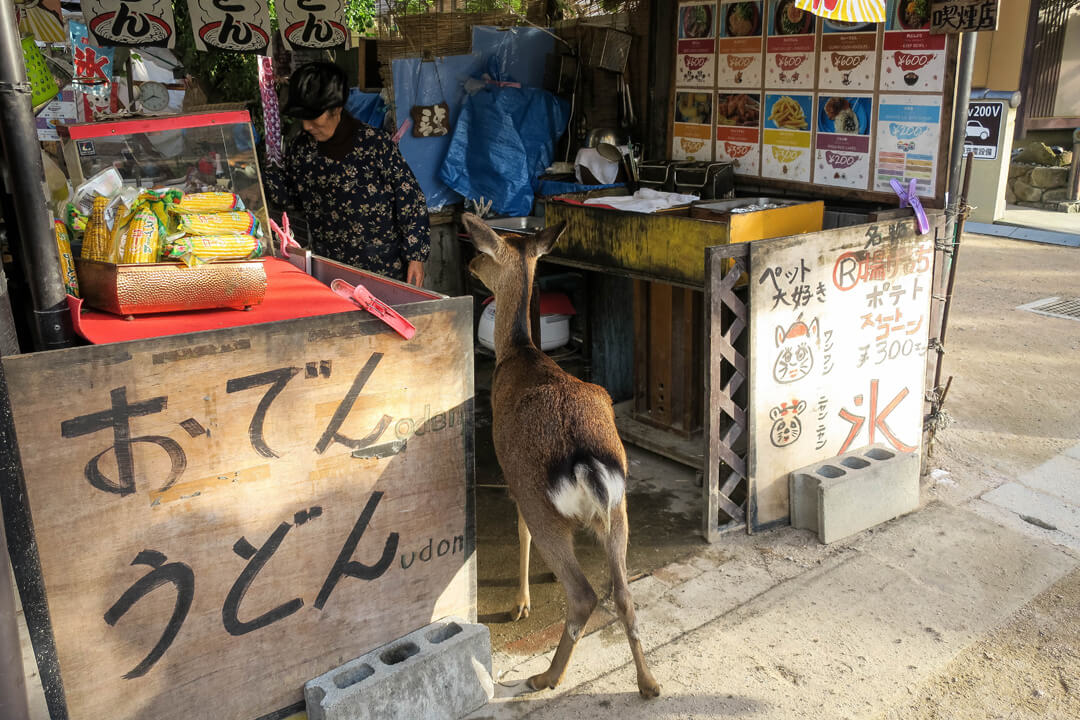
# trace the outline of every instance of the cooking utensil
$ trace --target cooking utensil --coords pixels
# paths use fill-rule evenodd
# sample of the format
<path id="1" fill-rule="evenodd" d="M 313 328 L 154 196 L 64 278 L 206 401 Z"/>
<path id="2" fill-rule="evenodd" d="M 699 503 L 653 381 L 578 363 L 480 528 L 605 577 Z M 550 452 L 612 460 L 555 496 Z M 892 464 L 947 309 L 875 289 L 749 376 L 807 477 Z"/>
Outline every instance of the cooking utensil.
<path id="1" fill-rule="evenodd" d="M 332 281 L 330 286 L 332 291 L 344 298 L 350 299 L 362 309 L 367 311 L 385 323 L 407 340 L 414 336 L 416 329 L 410 322 L 399 314 L 391 307 L 371 294 L 364 286 L 359 284 L 354 287 L 345 281 L 338 278 Z"/>

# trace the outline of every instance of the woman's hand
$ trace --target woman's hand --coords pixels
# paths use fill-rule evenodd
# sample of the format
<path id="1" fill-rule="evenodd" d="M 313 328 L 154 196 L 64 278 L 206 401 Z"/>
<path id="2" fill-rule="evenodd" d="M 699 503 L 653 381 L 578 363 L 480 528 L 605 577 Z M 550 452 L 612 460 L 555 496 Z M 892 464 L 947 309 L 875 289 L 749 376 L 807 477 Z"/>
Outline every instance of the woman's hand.
<path id="1" fill-rule="evenodd" d="M 422 261 L 408 261 L 407 272 L 407 283 L 419 287 L 422 285 L 424 278 L 424 265 Z"/>

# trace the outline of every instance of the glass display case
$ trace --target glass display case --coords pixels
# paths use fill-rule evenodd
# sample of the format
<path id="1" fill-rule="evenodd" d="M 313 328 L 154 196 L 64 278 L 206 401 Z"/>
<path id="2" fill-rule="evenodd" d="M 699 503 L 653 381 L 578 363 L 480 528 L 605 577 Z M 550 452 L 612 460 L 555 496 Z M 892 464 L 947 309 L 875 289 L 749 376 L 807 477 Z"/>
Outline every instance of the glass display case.
<path id="1" fill-rule="evenodd" d="M 187 193 L 219 190 L 237 193 L 265 230 L 269 228 L 265 199 L 257 159 L 250 117 L 246 110 L 107 121 L 59 126 L 69 178 L 74 188 L 105 170 L 115 167 L 125 186 L 143 188 L 175 188 Z"/>

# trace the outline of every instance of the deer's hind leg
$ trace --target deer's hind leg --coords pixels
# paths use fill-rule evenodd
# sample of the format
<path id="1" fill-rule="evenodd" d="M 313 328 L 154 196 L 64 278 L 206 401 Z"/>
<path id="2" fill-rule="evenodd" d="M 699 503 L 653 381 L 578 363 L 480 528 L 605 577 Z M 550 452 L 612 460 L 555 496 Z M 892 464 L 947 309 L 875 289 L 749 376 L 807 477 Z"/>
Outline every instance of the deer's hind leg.
<path id="1" fill-rule="evenodd" d="M 604 534 L 602 527 L 598 533 L 605 546 L 613 588 L 613 596 L 619 617 L 625 628 L 637 673 L 637 682 L 640 694 L 645 698 L 652 698 L 660 695 L 660 687 L 647 665 L 638 633 L 634 605 L 628 585 L 626 565 L 626 552 L 628 537 L 628 524 L 625 499 L 619 506 L 611 511 L 611 520 L 610 529 Z"/>
<path id="2" fill-rule="evenodd" d="M 516 607 L 512 614 L 514 621 L 528 617 L 531 609 L 529 582 L 530 548 L 532 536 L 519 507 L 518 512 L 519 558 L 519 586 L 516 601 Z"/>
<path id="3" fill-rule="evenodd" d="M 534 690 L 553 689 L 561 682 L 576 644 L 584 633 L 587 623 L 598 602 L 597 595 L 589 583 L 575 556 L 572 531 L 567 525 L 550 528 L 544 525 L 533 537 L 537 548 L 564 588 L 567 599 L 567 615 L 561 639 L 548 670 L 530 678 L 527 685 Z"/>

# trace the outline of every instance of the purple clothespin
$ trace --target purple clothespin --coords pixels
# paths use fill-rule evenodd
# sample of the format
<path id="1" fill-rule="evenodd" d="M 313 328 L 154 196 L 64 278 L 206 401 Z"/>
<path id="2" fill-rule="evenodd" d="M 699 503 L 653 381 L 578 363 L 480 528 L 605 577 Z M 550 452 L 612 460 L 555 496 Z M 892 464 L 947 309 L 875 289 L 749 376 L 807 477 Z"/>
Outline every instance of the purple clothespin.
<path id="1" fill-rule="evenodd" d="M 930 227 L 926 214 L 917 195 L 916 188 L 916 179 L 911 179 L 909 185 L 909 189 L 905 191 L 899 181 L 894 178 L 889 182 L 900 199 L 900 208 L 911 206 L 916 216 L 919 234 L 928 234 Z"/>

